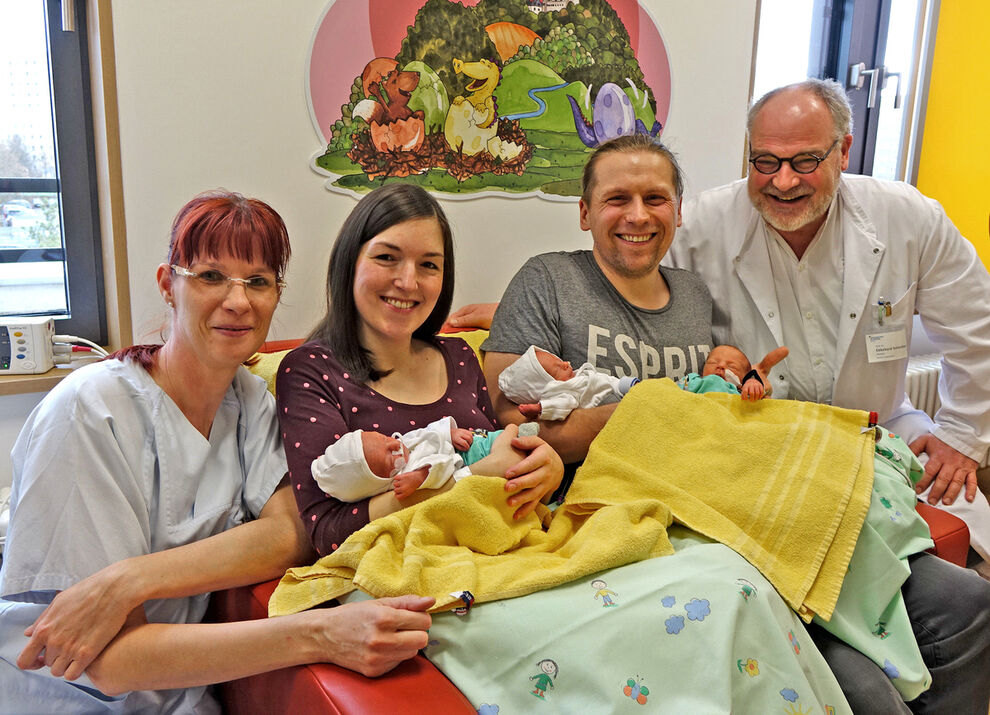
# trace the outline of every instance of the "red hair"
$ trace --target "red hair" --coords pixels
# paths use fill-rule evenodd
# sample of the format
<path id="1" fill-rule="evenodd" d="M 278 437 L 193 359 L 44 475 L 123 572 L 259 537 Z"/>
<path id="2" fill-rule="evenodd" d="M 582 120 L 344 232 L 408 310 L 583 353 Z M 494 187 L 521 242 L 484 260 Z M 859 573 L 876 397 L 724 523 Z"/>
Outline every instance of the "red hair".
<path id="1" fill-rule="evenodd" d="M 231 255 L 243 261 L 263 261 L 275 274 L 278 281 L 282 280 L 291 251 L 286 228 L 282 219 L 268 204 L 256 199 L 249 199 L 237 193 L 220 190 L 200 194 L 184 205 L 173 221 L 167 263 L 187 267 L 201 257 L 217 258 L 223 255 Z"/>

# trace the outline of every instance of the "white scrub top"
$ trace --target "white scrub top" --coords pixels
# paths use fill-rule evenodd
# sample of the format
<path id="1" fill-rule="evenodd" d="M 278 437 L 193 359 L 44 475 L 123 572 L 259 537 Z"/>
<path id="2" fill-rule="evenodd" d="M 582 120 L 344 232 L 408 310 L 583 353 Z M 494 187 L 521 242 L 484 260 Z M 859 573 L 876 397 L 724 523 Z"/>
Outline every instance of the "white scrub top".
<path id="1" fill-rule="evenodd" d="M 71 712 L 218 712 L 217 704 L 200 689 L 132 692 L 109 710 L 103 697 L 41 671 L 24 673 L 11 664 L 27 640 L 18 634 L 39 614 L 56 593 L 116 561 L 190 543 L 221 532 L 257 516 L 287 471 L 273 401 L 264 381 L 241 368 L 218 409 L 208 440 L 197 431 L 145 370 L 134 361 L 109 360 L 78 370 L 61 382 L 30 415 L 12 451 L 13 477 L 10 526 L 0 579 L 0 637 L 0 713 L 52 712 L 53 703 L 72 702 Z M 144 607 L 149 621 L 177 623 L 201 621 L 209 595 L 147 602 Z"/>

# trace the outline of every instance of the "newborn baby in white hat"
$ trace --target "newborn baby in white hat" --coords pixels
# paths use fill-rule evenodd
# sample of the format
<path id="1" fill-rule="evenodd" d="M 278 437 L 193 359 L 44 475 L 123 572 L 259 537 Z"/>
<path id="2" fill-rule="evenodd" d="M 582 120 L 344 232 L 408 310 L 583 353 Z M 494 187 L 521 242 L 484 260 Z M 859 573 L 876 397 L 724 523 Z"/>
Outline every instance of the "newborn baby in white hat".
<path id="1" fill-rule="evenodd" d="M 574 408 L 587 408 L 618 401 L 639 379 L 631 377 L 619 378 L 599 372 L 589 363 L 583 364 L 575 371 L 569 363 L 547 351 L 532 346 L 502 372 L 498 381 L 500 389 L 507 398 L 518 405 L 521 413 L 529 419 L 564 420 Z"/>

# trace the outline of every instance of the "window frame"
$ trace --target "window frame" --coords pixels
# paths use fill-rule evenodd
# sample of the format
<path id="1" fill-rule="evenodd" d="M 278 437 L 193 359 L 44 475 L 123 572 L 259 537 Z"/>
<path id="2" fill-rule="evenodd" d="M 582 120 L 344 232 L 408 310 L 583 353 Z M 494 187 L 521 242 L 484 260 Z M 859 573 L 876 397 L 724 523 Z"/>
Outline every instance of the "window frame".
<path id="1" fill-rule="evenodd" d="M 44 0 L 48 33 L 48 53 L 55 132 L 55 161 L 58 179 L 34 178 L 0 178 L 0 192 L 58 192 L 64 249 L 0 249 L 0 260 L 6 263 L 36 260 L 63 260 L 65 264 L 69 318 L 56 319 L 56 332 L 77 335 L 105 345 L 108 337 L 97 186 L 96 152 L 93 118 L 85 2 L 74 2 L 76 30 L 64 32 L 61 25 L 61 5 L 59 0 Z"/>

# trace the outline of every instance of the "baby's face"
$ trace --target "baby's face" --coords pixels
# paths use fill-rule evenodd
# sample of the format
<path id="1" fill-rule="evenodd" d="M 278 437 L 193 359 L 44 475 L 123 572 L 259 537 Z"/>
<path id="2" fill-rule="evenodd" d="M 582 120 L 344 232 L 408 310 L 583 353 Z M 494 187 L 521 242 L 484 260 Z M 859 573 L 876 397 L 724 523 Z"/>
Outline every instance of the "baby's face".
<path id="1" fill-rule="evenodd" d="M 740 380 L 750 371 L 751 366 L 745 355 L 735 347 L 726 345 L 716 347 L 710 352 L 702 371 L 702 376 L 717 375 L 725 379 L 726 369 L 730 370 Z"/>
<path id="2" fill-rule="evenodd" d="M 550 353 L 542 350 L 536 350 L 536 356 L 539 363 L 553 379 L 560 381 L 566 381 L 574 377 L 574 371 L 569 363 Z"/>
<path id="3" fill-rule="evenodd" d="M 409 452 L 398 439 L 374 432 L 363 431 L 361 435 L 365 459 L 373 474 L 381 478 L 387 479 L 398 473 L 396 464 L 400 456 L 403 465 L 408 462 Z"/>

